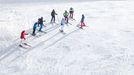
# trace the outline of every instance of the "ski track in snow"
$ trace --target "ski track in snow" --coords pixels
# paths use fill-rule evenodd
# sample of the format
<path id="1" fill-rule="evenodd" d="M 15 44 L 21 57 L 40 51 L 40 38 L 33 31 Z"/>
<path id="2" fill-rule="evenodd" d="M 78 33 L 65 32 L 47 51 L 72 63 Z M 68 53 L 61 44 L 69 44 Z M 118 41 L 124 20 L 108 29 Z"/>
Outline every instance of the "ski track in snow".
<path id="1" fill-rule="evenodd" d="M 134 17 L 133 4 L 134 2 L 130 1 L 88 1 L 90 2 L 65 3 L 51 4 L 44 3 L 18 4 L 13 4 L 9 5 L 3 4 L 0 5 L 0 34 L 2 34 L 0 37 L 0 75 L 134 75 L 134 53 L 133 49 L 134 43 L 134 28 L 133 23 Z M 59 23 L 63 13 L 65 9 L 69 9 L 71 5 L 75 10 L 75 21 L 68 21 L 72 24 L 65 25 L 65 33 L 60 33 L 59 30 L 60 28 Z M 45 18 L 47 27 L 42 29 L 48 33 L 41 33 L 37 31 L 37 37 L 33 37 L 31 34 L 32 30 L 32 26 L 37 19 L 42 16 Z M 24 28 L 29 34 L 27 37 L 27 43 L 31 45 L 32 47 L 28 49 L 24 49 L 19 47 L 20 39 L 19 40 L 20 33 Z M 54 7 L 58 15 L 56 19 L 57 24 L 53 25 L 49 23 L 50 17 L 51 19 L 50 13 Z M 87 26 L 80 30 L 77 26 L 83 13 L 85 14 L 85 22 Z"/>

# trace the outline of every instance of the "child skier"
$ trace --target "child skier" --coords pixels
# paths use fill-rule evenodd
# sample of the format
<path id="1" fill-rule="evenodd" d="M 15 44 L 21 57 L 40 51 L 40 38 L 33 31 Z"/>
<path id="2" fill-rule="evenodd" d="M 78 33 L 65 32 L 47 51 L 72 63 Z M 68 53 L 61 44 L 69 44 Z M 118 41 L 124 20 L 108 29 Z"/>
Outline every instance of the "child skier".
<path id="1" fill-rule="evenodd" d="M 20 47 L 21 46 L 23 45 L 26 44 L 25 41 L 26 40 L 25 35 L 28 35 L 25 31 L 24 29 L 21 33 L 20 39 L 21 39 Z"/>
<path id="2" fill-rule="evenodd" d="M 33 30 L 32 35 L 35 36 L 36 34 L 35 33 L 37 26 L 38 23 L 36 21 L 35 24 L 33 26 Z"/>
<path id="3" fill-rule="evenodd" d="M 42 17 L 38 19 L 38 23 L 40 27 L 39 30 L 41 33 L 43 26 L 46 26 L 42 23 L 46 21 L 42 19 L 44 18 Z"/>
<path id="4" fill-rule="evenodd" d="M 65 20 L 66 19 L 62 18 L 61 23 L 61 25 L 60 32 L 64 32 L 64 30 L 63 27 L 64 29 Z"/>
<path id="5" fill-rule="evenodd" d="M 65 13 L 64 11 L 63 15 L 65 19 L 66 23 L 68 23 L 68 17 L 69 13 L 65 10 Z"/>
<path id="6" fill-rule="evenodd" d="M 73 19 L 74 8 L 73 10 L 72 6 L 69 11 L 70 15 L 69 18 Z"/>
<path id="7" fill-rule="evenodd" d="M 85 17 L 83 13 L 82 16 L 80 24 L 80 28 L 84 28 L 82 27 L 86 25 L 85 24 L 84 21 Z"/>
<path id="8" fill-rule="evenodd" d="M 57 14 L 54 9 L 53 9 L 51 13 L 52 18 L 51 19 L 51 23 L 54 22 L 55 24 L 55 15 L 57 15 Z"/>

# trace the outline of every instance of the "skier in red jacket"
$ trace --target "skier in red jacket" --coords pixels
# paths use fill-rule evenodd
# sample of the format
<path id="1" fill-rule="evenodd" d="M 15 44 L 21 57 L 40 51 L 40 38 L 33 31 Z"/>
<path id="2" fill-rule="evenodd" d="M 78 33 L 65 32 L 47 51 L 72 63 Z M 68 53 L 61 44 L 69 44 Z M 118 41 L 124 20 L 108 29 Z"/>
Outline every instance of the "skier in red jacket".
<path id="1" fill-rule="evenodd" d="M 21 33 L 21 37 L 20 35 L 21 41 L 21 45 L 20 43 L 21 47 L 24 43 L 25 44 L 26 37 L 24 36 L 27 35 L 28 35 L 25 31 L 24 29 Z"/>

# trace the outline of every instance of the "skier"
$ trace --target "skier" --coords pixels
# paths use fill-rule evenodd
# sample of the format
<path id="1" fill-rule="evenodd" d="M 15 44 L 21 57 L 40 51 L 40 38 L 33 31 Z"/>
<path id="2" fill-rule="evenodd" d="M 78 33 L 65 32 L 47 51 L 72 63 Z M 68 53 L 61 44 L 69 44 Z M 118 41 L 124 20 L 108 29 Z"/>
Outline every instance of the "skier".
<path id="1" fill-rule="evenodd" d="M 35 33 L 37 26 L 38 23 L 36 21 L 33 26 L 33 31 L 32 35 L 35 36 L 36 34 Z"/>
<path id="2" fill-rule="evenodd" d="M 86 25 L 85 24 L 84 21 L 85 17 L 83 13 L 82 16 L 80 24 L 80 28 L 84 28 L 82 27 Z"/>
<path id="3" fill-rule="evenodd" d="M 63 15 L 65 19 L 66 23 L 68 23 L 68 17 L 69 13 L 65 10 L 65 13 L 64 11 Z"/>
<path id="4" fill-rule="evenodd" d="M 21 33 L 20 40 L 21 38 L 21 42 L 20 46 L 23 46 L 21 45 L 26 44 L 25 41 L 26 40 L 25 35 L 28 35 L 25 31 L 24 29 Z"/>
<path id="5" fill-rule="evenodd" d="M 64 32 L 64 30 L 63 27 L 64 29 L 65 20 L 66 19 L 62 18 L 61 23 L 61 25 L 60 32 Z"/>
<path id="6" fill-rule="evenodd" d="M 73 19 L 74 8 L 73 10 L 72 6 L 69 11 L 70 15 L 69 18 Z"/>
<path id="7" fill-rule="evenodd" d="M 46 21 L 42 19 L 44 18 L 42 17 L 38 19 L 38 25 L 40 26 L 39 30 L 41 33 L 43 26 L 46 26 L 42 23 Z"/>
<path id="8" fill-rule="evenodd" d="M 59 15 L 55 12 L 54 8 L 51 13 L 52 18 L 51 19 L 51 23 L 54 22 L 55 24 L 55 15 Z"/>

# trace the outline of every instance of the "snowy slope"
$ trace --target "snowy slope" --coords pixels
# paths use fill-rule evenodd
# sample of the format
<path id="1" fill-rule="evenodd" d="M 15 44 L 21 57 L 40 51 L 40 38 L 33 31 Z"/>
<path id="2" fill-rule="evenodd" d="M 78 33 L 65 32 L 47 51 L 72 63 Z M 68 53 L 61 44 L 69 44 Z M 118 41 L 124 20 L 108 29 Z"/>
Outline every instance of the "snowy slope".
<path id="1" fill-rule="evenodd" d="M 100 0 L 0 0 L 1 5 L 2 4 L 6 4 L 17 3 L 32 3 L 45 2 L 51 3 L 60 2 L 77 2 L 90 1 L 102 1 Z"/>
<path id="2" fill-rule="evenodd" d="M 13 4 L 9 5 L 1 4 L 0 7 L 0 35 L 1 33 L 0 40 L 0 75 L 134 75 L 134 53 L 133 49 L 134 43 L 134 28 L 133 24 L 134 14 L 133 6 L 134 2 L 130 1 L 98 1 L 92 2 L 88 2 L 74 3 L 59 3 L 55 4 L 43 3 L 19 4 Z M 37 34 L 42 36 L 38 37 L 33 37 L 29 35 L 27 37 L 27 41 L 32 47 L 28 49 L 19 48 L 18 45 L 20 41 L 19 39 L 20 33 L 24 28 L 27 32 L 31 32 L 31 28 L 35 21 L 42 16 L 46 19 L 46 23 L 47 27 L 43 29 L 47 34 L 39 33 Z M 76 21 L 70 21 L 71 25 L 65 26 L 65 30 L 66 34 L 59 33 L 59 26 L 55 25 L 49 24 L 51 18 L 50 13 L 52 9 L 55 9 L 58 14 L 56 22 L 59 23 L 59 21 L 62 17 L 62 14 L 66 8 L 67 11 L 72 6 L 75 10 L 75 17 Z M 86 18 L 86 25 L 89 26 L 82 29 L 80 29 L 75 26 L 80 22 L 81 14 L 85 14 Z"/>

